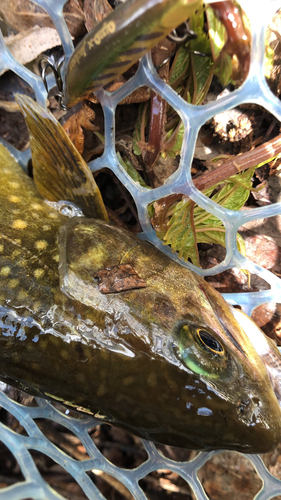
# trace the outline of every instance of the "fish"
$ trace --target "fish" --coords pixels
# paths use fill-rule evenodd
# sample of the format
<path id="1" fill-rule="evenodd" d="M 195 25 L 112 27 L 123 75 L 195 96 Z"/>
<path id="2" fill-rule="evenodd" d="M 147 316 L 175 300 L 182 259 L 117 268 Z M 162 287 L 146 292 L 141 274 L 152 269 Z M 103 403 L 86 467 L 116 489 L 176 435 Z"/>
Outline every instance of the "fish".
<path id="1" fill-rule="evenodd" d="M 30 394 L 60 403 L 79 412 L 92 415 L 100 421 L 124 428 L 136 435 L 155 442 L 187 449 L 202 450 L 228 449 L 248 453 L 261 453 L 269 451 L 279 443 L 281 438 L 280 403 L 262 356 L 241 325 L 240 317 L 235 318 L 233 310 L 216 290 L 202 278 L 127 230 L 111 225 L 108 221 L 89 217 L 68 217 L 57 209 L 56 201 L 46 202 L 35 185 L 4 147 L 0 146 L 0 379 Z M 38 180 L 45 178 L 42 172 L 49 162 L 57 163 L 53 171 L 60 168 L 66 171 L 69 179 L 68 156 L 78 158 L 71 142 L 60 125 L 49 112 L 25 96 L 19 96 L 18 100 L 26 119 L 30 134 L 33 164 Z M 267 365 L 269 351 L 274 351 L 275 367 L 280 361 L 280 354 L 267 344 Z M 262 339 L 266 338 L 249 317 L 244 327 L 257 329 Z M 79 200 L 85 178 L 82 174 L 80 190 L 76 179 L 76 189 Z M 51 181 L 56 186 L 58 178 Z"/>
<path id="2" fill-rule="evenodd" d="M 175 28 L 181 24 L 203 4 L 202 0 L 129 0 L 119 6 L 82 39 L 71 56 L 65 71 L 63 89 L 59 96 L 61 106 L 64 110 L 75 105 L 98 89 L 108 85 L 119 76 L 124 73 L 146 53 L 169 34 Z"/>

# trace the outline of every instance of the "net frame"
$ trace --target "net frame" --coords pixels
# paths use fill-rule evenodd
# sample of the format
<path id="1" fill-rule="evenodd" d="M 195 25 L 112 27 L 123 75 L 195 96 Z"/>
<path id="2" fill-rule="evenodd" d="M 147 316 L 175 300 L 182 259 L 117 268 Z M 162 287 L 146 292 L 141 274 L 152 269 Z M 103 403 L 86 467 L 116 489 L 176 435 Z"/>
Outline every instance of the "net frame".
<path id="1" fill-rule="evenodd" d="M 191 166 L 196 140 L 200 127 L 216 114 L 221 113 L 243 103 L 254 103 L 264 107 L 281 122 L 281 105 L 279 99 L 269 89 L 264 76 L 265 48 L 265 31 L 277 9 L 281 7 L 281 0 L 271 0 L 267 2 L 265 11 L 263 1 L 241 0 L 240 4 L 250 20 L 252 33 L 252 49 L 249 75 L 243 85 L 230 94 L 214 102 L 199 107 L 188 104 L 160 79 L 154 68 L 149 54 L 142 59 L 136 75 L 113 94 L 100 89 L 96 94 L 103 108 L 105 123 L 105 146 L 103 155 L 88 164 L 93 173 L 105 167 L 110 168 L 130 193 L 135 201 L 144 237 L 177 261 L 177 256 L 159 240 L 151 226 L 148 214 L 148 204 L 172 193 L 180 193 L 189 197 L 201 207 L 221 220 L 226 228 L 226 259 L 211 269 L 200 269 L 190 263 L 179 261 L 199 274 L 209 276 L 236 267 L 258 275 L 270 285 L 270 290 L 258 292 L 225 294 L 225 298 L 232 304 L 239 304 L 248 315 L 260 304 L 279 301 L 281 287 L 281 280 L 272 273 L 242 256 L 237 249 L 236 236 L 238 228 L 247 222 L 281 214 L 281 202 L 244 212 L 237 212 L 221 207 L 197 190 L 191 178 Z M 54 491 L 42 478 L 30 454 L 29 449 L 41 451 L 66 469 L 75 479 L 89 499 L 105 499 L 85 472 L 93 469 L 106 472 L 121 481 L 137 500 L 146 499 L 145 495 L 139 484 L 140 479 L 153 471 L 164 468 L 175 472 L 188 482 L 198 500 L 207 500 L 208 498 L 198 477 L 198 470 L 217 452 L 199 453 L 193 461 L 177 462 L 167 458 L 151 443 L 143 441 L 149 459 L 135 469 L 129 470 L 115 466 L 102 455 L 88 434 L 88 428 L 101 423 L 91 418 L 72 418 L 61 412 L 45 400 L 37 399 L 38 407 L 27 407 L 10 399 L 4 392 L 0 392 L 0 405 L 13 415 L 26 430 L 27 436 L 17 434 L 0 422 L 0 438 L 19 462 L 25 481 L 0 490 L 0 500 L 19 500 L 29 497 L 36 499 L 64 499 L 61 495 Z M 179 169 L 160 187 L 149 190 L 134 182 L 119 163 L 115 149 L 115 111 L 118 103 L 137 88 L 145 85 L 150 87 L 166 100 L 180 116 L 185 126 L 184 138 Z M 49 419 L 62 424 L 74 433 L 81 441 L 91 459 L 80 462 L 70 457 L 47 439 L 36 424 L 37 418 Z M 41 79 L 16 61 L 7 48 L 0 32 L 0 69 L 10 69 L 31 86 L 39 104 L 46 106 L 47 94 Z M 30 0 L 35 4 L 43 8 L 53 20 L 62 42 L 67 64 L 73 50 L 73 44 L 62 13 L 66 0 Z M 263 486 L 254 500 L 268 500 L 281 493 L 281 481 L 270 474 L 259 455 L 247 455 L 263 482 Z M 1 139 L 25 169 L 31 152 L 21 153 Z M 54 83 L 50 77 L 50 86 Z"/>

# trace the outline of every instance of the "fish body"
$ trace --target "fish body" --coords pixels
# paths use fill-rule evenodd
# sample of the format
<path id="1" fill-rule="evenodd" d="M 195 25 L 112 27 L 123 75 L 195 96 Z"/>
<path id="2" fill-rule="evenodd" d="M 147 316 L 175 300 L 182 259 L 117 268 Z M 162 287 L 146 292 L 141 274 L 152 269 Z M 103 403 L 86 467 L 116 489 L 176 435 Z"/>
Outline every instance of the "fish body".
<path id="1" fill-rule="evenodd" d="M 119 6 L 84 37 L 75 50 L 70 59 L 66 70 L 63 95 L 61 101 L 62 107 L 70 107 L 78 103 L 99 88 L 107 85 L 119 76 L 124 73 L 147 52 L 179 25 L 184 22 L 202 4 L 202 0 L 129 0 Z"/>
<path id="2" fill-rule="evenodd" d="M 176 263 L 157 249 L 128 232 L 94 219 L 78 218 L 69 219 L 44 202 L 34 185 L 4 148 L 0 145 L 0 283 L 0 379 L 29 393 L 59 402 L 131 431 L 136 435 L 162 443 L 192 449 L 231 449 L 251 453 L 268 451 L 280 441 L 280 408 L 262 360 L 221 296 L 200 277 Z M 128 265 L 145 284 L 142 288 L 129 288 L 118 292 L 104 293 L 100 291 L 99 273 L 105 270 L 109 272 L 123 265 Z"/>

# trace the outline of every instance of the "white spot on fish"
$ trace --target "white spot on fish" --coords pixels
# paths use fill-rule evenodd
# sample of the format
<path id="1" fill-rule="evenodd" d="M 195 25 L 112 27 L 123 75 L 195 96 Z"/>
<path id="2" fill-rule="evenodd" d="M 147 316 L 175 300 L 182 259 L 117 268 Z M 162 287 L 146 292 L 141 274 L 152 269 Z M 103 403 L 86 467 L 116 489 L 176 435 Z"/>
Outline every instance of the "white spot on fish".
<path id="1" fill-rule="evenodd" d="M 204 407 L 202 407 L 197 410 L 197 414 L 201 416 L 209 416 L 213 415 L 213 413 L 211 409 Z"/>

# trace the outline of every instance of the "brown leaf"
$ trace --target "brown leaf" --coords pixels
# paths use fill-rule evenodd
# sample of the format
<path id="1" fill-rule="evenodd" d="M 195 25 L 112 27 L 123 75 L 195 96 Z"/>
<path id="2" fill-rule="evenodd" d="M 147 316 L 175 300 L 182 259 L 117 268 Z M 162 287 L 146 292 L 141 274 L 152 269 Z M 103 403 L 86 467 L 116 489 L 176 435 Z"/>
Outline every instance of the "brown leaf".
<path id="1" fill-rule="evenodd" d="M 110 5 L 107 0 L 84 0 L 84 11 L 86 19 L 85 25 L 88 32 L 90 31 L 109 14 L 113 11 L 112 7 Z"/>
<path id="2" fill-rule="evenodd" d="M 65 5 L 63 11 L 64 17 L 71 35 L 75 38 L 85 33 L 85 16 L 81 8 L 78 0 L 68 0 Z"/>
<path id="3" fill-rule="evenodd" d="M 260 490 L 262 483 L 250 461 L 246 457 L 234 452 L 224 452 L 214 456 L 209 460 L 205 464 L 198 472 L 198 476 L 203 486 L 209 497 L 213 500 L 220 500 L 226 498 L 229 500 L 235 500 L 238 498 L 243 498 L 243 500 L 252 500 L 255 494 Z"/>
<path id="4" fill-rule="evenodd" d="M 92 122 L 95 118 L 95 114 L 94 110 L 87 105 L 87 101 L 83 101 L 82 106 L 79 111 L 71 116 L 63 126 L 64 129 L 80 154 L 82 154 L 84 150 L 84 134 L 83 127 L 87 130 L 96 131 L 99 127 L 93 124 Z"/>
<path id="5" fill-rule="evenodd" d="M 98 287 L 101 292 L 105 294 L 129 290 L 134 289 L 142 288 L 146 287 L 146 283 L 140 278 L 132 266 L 128 264 L 121 264 L 121 265 L 109 267 L 96 273 L 94 276 L 99 282 Z"/>
<path id="6" fill-rule="evenodd" d="M 50 17 L 45 10 L 29 1 L 30 0 L 1 0 L 0 5 L 0 18 L 5 21 L 6 24 L 19 32 L 33 27 L 37 25 L 40 27 L 49 27 L 54 28 L 54 25 Z M 84 15 L 79 5 L 78 0 L 68 0 L 68 1 L 64 8 L 66 22 L 70 31 L 71 35 L 75 37 L 82 34 L 84 30 L 84 22 L 85 20 Z"/>
<path id="7" fill-rule="evenodd" d="M 257 307 L 253 312 L 251 317 L 255 322 L 263 331 L 266 335 L 276 341 L 277 345 L 281 345 L 281 305 L 271 302 Z"/>
<path id="8" fill-rule="evenodd" d="M 48 27 L 44 28 L 40 28 L 39 26 L 35 26 L 27 30 L 22 31 L 16 35 L 11 35 L 8 37 L 4 37 L 5 42 L 13 57 L 20 63 L 24 65 L 37 58 L 38 55 L 45 51 L 61 44 L 60 39 L 56 30 Z M 7 70 L 3 69 L 0 72 L 0 76 Z"/>
<path id="9" fill-rule="evenodd" d="M 146 102 L 150 98 L 151 94 L 151 89 L 147 87 L 139 87 L 129 95 L 119 102 L 118 105 L 130 104 Z M 119 89 L 127 81 L 121 74 L 114 82 L 105 87 L 108 92 L 113 92 Z M 96 105 L 99 101 L 93 93 L 86 98 Z"/>

